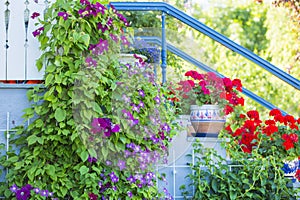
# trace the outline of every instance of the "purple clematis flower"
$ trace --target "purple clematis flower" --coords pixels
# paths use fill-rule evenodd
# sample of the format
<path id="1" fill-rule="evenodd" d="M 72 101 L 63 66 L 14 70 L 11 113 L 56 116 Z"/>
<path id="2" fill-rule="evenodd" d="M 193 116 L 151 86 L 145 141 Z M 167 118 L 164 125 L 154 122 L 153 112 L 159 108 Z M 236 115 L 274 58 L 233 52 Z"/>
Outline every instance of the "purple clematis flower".
<path id="1" fill-rule="evenodd" d="M 27 185 L 23 187 L 20 189 L 19 189 L 15 192 L 17 200 L 26 200 L 30 198 L 30 192 L 32 188 L 33 187 L 29 184 L 27 184 Z"/>
<path id="2" fill-rule="evenodd" d="M 35 188 L 33 189 L 36 194 L 39 194 L 40 193 L 40 189 L 39 188 Z"/>
<path id="3" fill-rule="evenodd" d="M 41 196 L 48 197 L 49 195 L 49 191 L 47 190 L 41 190 L 40 193 Z"/>
<path id="4" fill-rule="evenodd" d="M 97 61 L 95 60 L 91 57 L 87 57 L 85 60 L 86 63 L 88 67 L 92 67 L 92 66 L 96 68 L 97 66 Z"/>
<path id="5" fill-rule="evenodd" d="M 131 183 L 135 183 L 137 179 L 133 176 L 131 174 L 126 180 L 130 182 Z"/>
<path id="6" fill-rule="evenodd" d="M 141 100 L 140 103 L 137 105 L 141 108 L 144 108 L 144 104 Z"/>
<path id="7" fill-rule="evenodd" d="M 141 97 L 145 97 L 145 92 L 141 89 L 139 90 L 138 91 L 138 92 Z"/>
<path id="8" fill-rule="evenodd" d="M 127 194 L 129 198 L 132 198 L 133 195 L 131 191 L 127 191 Z"/>
<path id="9" fill-rule="evenodd" d="M 165 123 L 161 125 L 162 130 L 168 132 L 170 132 L 171 128 L 170 127 L 167 123 Z"/>
<path id="10" fill-rule="evenodd" d="M 119 164 L 117 164 L 121 171 L 122 170 L 125 168 L 126 168 L 126 162 L 122 160 L 119 160 L 118 163 Z"/>
<path id="11" fill-rule="evenodd" d="M 10 187 L 10 191 L 14 193 L 18 190 L 18 186 L 17 188 L 16 184 L 14 184 Z"/>
<path id="12" fill-rule="evenodd" d="M 139 106 L 135 105 L 136 104 L 131 104 L 132 107 L 132 111 L 134 111 L 138 113 L 140 112 Z"/>
<path id="13" fill-rule="evenodd" d="M 157 96 L 152 99 L 158 104 L 160 103 L 160 98 L 161 97 Z"/>
<path id="14" fill-rule="evenodd" d="M 115 183 L 119 181 L 118 175 L 117 177 L 116 174 L 113 172 L 112 171 L 109 175 L 111 179 L 112 182 Z"/>
<path id="15" fill-rule="evenodd" d="M 93 157 L 92 158 L 89 154 L 88 158 L 88 162 L 93 163 L 93 162 L 97 162 L 97 158 Z"/>
<path id="16" fill-rule="evenodd" d="M 70 15 L 66 12 L 58 12 L 58 16 L 61 17 L 63 17 L 64 20 L 67 20 L 69 16 Z"/>

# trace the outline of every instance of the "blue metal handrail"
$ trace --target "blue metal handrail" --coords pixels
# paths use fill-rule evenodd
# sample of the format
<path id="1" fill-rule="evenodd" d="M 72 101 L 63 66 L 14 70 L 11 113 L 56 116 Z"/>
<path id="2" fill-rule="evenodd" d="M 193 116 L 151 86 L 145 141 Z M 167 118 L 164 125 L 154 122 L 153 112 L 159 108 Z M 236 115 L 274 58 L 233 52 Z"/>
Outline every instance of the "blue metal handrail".
<path id="1" fill-rule="evenodd" d="M 238 44 L 232 41 L 223 35 L 210 28 L 197 20 L 178 9 L 166 3 L 162 2 L 112 2 L 112 4 L 115 8 L 119 10 L 142 11 L 148 11 L 152 10 L 161 11 L 175 18 L 198 31 L 204 34 L 223 45 L 229 49 L 239 54 L 249 60 L 255 63 L 287 83 L 300 91 L 300 81 L 267 61 L 261 58 L 252 52 Z"/>
<path id="2" fill-rule="evenodd" d="M 182 51 L 169 43 L 166 43 L 167 47 L 168 50 L 181 58 L 187 61 L 201 69 L 207 72 L 213 72 L 222 78 L 225 77 L 225 76 L 208 66 L 189 55 L 183 51 Z M 242 93 L 244 94 L 258 103 L 262 105 L 268 109 L 270 109 L 270 110 L 275 108 L 279 109 L 279 108 L 275 106 L 261 97 L 255 94 L 249 90 L 244 87 L 243 86 Z M 155 44 L 160 45 L 162 44 L 162 40 L 158 37 L 144 36 L 140 36 L 140 38 L 146 41 Z M 282 113 L 283 115 L 287 115 L 288 114 L 284 111 L 280 109 Z"/>

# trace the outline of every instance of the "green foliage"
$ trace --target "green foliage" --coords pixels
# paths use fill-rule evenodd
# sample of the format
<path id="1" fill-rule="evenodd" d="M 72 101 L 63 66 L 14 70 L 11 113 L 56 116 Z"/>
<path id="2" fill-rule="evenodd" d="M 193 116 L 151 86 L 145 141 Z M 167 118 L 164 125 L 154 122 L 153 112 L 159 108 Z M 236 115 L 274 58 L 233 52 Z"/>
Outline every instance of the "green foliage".
<path id="1" fill-rule="evenodd" d="M 5 157 L 1 157 L 1 163 L 9 170 L 6 176 L 7 183 L 0 183 L 0 194 L 4 194 L 6 199 L 12 199 L 16 197 L 8 188 L 14 184 L 21 188 L 27 184 L 53 192 L 53 197 L 60 199 L 89 199 L 90 194 L 111 199 L 130 199 L 127 192 L 131 191 L 134 199 L 147 199 L 156 198 L 160 195 L 153 176 L 148 184 L 142 184 L 140 179 L 133 183 L 127 180 L 130 175 L 142 175 L 155 169 L 150 167 L 143 170 L 133 171 L 131 167 L 135 167 L 138 161 L 131 158 L 132 164 L 128 161 L 128 170 L 124 170 L 108 164 L 107 160 L 118 162 L 113 157 L 124 152 L 126 145 L 133 143 L 140 146 L 143 151 L 156 151 L 162 155 L 163 149 L 167 149 L 170 140 L 177 132 L 161 130 L 164 122 L 172 129 L 173 113 L 163 97 L 167 91 L 154 82 L 148 80 L 153 77 L 146 71 L 130 78 L 136 83 L 131 85 L 127 76 L 131 71 L 126 71 L 126 66 L 119 63 L 120 41 L 125 42 L 123 34 L 126 22 L 113 8 L 107 9 L 103 7 L 103 14 L 98 9 L 98 14 L 94 15 L 86 11 L 81 12 L 86 6 L 78 1 L 67 0 L 57 0 L 48 9 L 43 20 L 39 20 L 38 25 L 44 27 L 44 31 L 39 33 L 38 38 L 43 53 L 37 61 L 37 68 L 41 69 L 45 64 L 45 84 L 28 91 L 27 98 L 34 103 L 31 107 L 24 110 L 24 119 L 33 121 L 28 127 L 20 127 L 12 137 L 11 144 L 20 148 L 20 152 L 12 150 L 7 155 L 9 159 L 5 161 Z M 123 94 L 128 95 L 135 104 L 139 104 L 141 99 L 137 89 L 143 89 L 145 93 L 144 106 L 139 113 L 135 112 L 132 117 L 139 120 L 136 130 L 128 125 L 128 119 L 124 118 L 122 111 L 124 105 L 119 102 Z M 99 134 L 95 141 L 89 141 L 88 137 L 91 136 L 91 121 L 96 118 L 111 120 L 110 126 L 115 125 L 121 125 L 121 130 L 112 132 L 109 138 Z M 145 134 L 147 126 L 152 128 L 149 132 L 160 141 L 155 143 Z M 150 116 L 156 113 L 161 113 L 158 119 L 161 124 L 155 124 L 151 122 Z M 98 44 L 105 49 L 97 55 L 91 49 Z M 125 83 L 132 87 L 130 91 L 120 87 L 120 83 Z M 31 193 L 31 199 L 45 199 L 45 197 Z M 99 30 L 99 24 L 108 26 L 106 31 Z M 162 102 L 158 104 L 153 97 L 159 97 Z M 112 181 L 112 173 L 117 177 L 119 181 Z M 97 1 L 93 1 L 95 6 L 103 6 Z M 60 12 L 68 16 L 65 20 Z M 107 25 L 112 18 L 112 25 Z M 107 145 L 99 148 L 101 143 Z M 115 41 L 111 34 L 117 38 Z M 107 50 L 106 45 L 103 41 L 107 41 Z M 92 160 L 97 157 L 98 161 Z"/>
<path id="2" fill-rule="evenodd" d="M 223 158 L 212 148 L 204 148 L 200 141 L 196 141 L 193 145 L 195 155 L 195 164 L 191 166 L 193 173 L 186 177 L 193 182 L 189 185 L 195 187 L 195 191 L 193 199 L 220 199 L 224 200 L 231 199 L 297 199 L 298 189 L 291 188 L 291 180 L 285 177 L 282 169 L 283 163 L 278 162 L 275 154 L 268 157 L 263 157 L 258 154 L 254 153 L 250 156 L 241 152 L 237 152 L 229 148 L 225 148 L 230 152 L 231 163 Z M 182 186 L 183 195 L 187 196 L 186 186 Z"/>

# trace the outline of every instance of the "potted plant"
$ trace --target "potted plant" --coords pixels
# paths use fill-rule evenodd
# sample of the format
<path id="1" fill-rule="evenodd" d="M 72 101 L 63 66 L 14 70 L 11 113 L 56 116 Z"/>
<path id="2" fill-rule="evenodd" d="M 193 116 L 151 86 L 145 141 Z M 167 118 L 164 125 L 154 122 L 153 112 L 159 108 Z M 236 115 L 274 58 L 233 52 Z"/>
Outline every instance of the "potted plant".
<path id="1" fill-rule="evenodd" d="M 300 120 L 290 115 L 283 115 L 279 109 L 272 109 L 269 114 L 269 118 L 265 119 L 261 119 L 259 113 L 255 110 L 251 110 L 246 113 L 241 113 L 234 118 L 226 128 L 222 137 L 229 138 L 232 140 L 228 144 L 229 148 L 247 153 L 251 156 L 254 153 L 266 158 L 273 156 L 288 176 L 293 175 L 293 178 L 300 180 L 299 176 L 300 172 L 298 168 L 298 160 L 300 153 L 299 139 L 300 131 L 299 132 L 300 124 Z"/>
<path id="2" fill-rule="evenodd" d="M 178 81 L 178 87 L 172 92 L 176 94 L 170 99 L 185 110 L 191 109 L 190 118 L 192 124 L 195 130 L 196 136 L 203 136 L 216 137 L 221 129 L 222 129 L 226 120 L 226 116 L 233 112 L 235 107 L 240 105 L 243 106 L 245 100 L 239 95 L 242 90 L 242 85 L 239 79 L 220 78 L 215 73 L 211 72 L 204 73 L 202 74 L 192 70 L 185 73 L 187 80 Z"/>
<path id="3" fill-rule="evenodd" d="M 222 145 L 226 150 L 230 157 L 230 159 L 222 157 L 212 148 L 204 148 L 200 141 L 195 141 L 193 144 L 195 162 L 190 168 L 194 171 L 186 177 L 191 184 L 182 186 L 183 194 L 186 197 L 193 195 L 193 199 L 299 199 L 299 183 L 300 179 L 299 156 L 300 151 L 299 140 L 299 134 L 300 120 L 288 115 L 282 115 L 281 111 L 277 109 L 270 110 L 270 117 L 266 119 L 261 119 L 259 114 L 256 110 L 251 110 L 245 113 L 241 112 L 237 112 L 230 116 L 226 127 L 221 131 L 220 138 L 224 138 Z M 194 188 L 193 193 L 187 186 Z"/>

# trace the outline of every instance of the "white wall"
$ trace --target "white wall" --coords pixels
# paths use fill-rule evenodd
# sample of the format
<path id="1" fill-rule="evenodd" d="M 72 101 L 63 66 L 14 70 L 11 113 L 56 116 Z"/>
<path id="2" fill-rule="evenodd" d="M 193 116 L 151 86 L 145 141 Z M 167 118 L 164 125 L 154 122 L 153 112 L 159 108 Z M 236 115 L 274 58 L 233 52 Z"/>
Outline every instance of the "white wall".
<path id="1" fill-rule="evenodd" d="M 21 80 L 27 79 L 28 80 L 35 80 L 42 79 L 43 75 L 43 71 L 38 72 L 35 66 L 35 61 L 40 55 L 38 39 L 33 37 L 32 33 L 36 28 L 33 24 L 37 22 L 37 19 L 33 20 L 34 19 L 29 18 L 28 41 L 27 56 L 25 56 L 26 51 L 25 44 L 25 35 L 24 12 L 25 8 L 26 10 L 25 0 L 9 0 L 9 5 L 10 15 L 8 33 L 8 43 L 9 47 L 7 50 L 7 59 L 6 56 L 6 50 L 5 46 L 6 42 L 5 20 L 4 13 L 6 9 L 5 1 L 1 1 L 0 10 L 0 80 Z M 37 4 L 32 0 L 28 0 L 29 2 L 28 8 L 30 11 L 30 17 L 33 12 L 39 12 L 43 17 L 43 11 L 45 7 L 43 3 Z M 6 67 L 7 69 L 7 78 L 6 75 Z M 27 73 L 25 73 L 27 68 Z"/>

